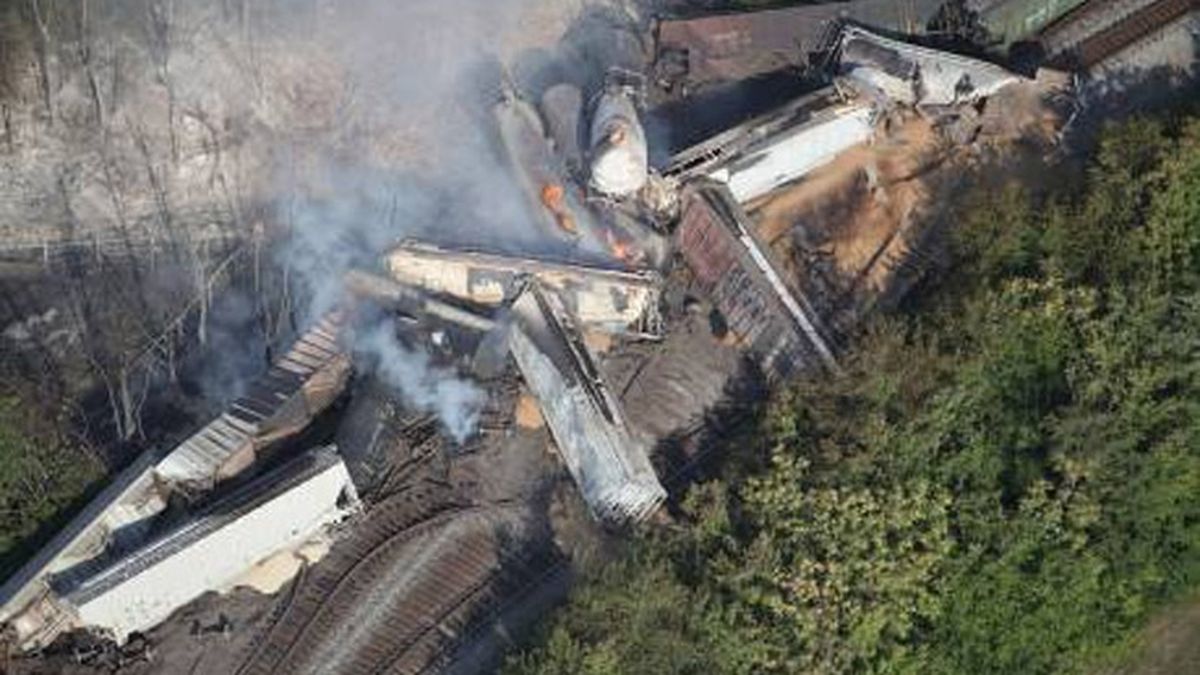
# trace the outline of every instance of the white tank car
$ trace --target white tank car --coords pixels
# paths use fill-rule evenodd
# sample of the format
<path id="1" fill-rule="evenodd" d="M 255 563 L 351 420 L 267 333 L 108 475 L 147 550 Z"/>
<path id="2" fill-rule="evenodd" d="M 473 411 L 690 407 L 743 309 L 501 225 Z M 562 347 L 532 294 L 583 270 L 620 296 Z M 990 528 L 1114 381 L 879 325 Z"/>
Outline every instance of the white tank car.
<path id="1" fill-rule="evenodd" d="M 623 87 L 611 87 L 598 99 L 590 130 L 590 149 L 591 183 L 596 190 L 611 197 L 628 197 L 639 191 L 648 180 L 648 152 L 645 134 L 628 89 Z"/>

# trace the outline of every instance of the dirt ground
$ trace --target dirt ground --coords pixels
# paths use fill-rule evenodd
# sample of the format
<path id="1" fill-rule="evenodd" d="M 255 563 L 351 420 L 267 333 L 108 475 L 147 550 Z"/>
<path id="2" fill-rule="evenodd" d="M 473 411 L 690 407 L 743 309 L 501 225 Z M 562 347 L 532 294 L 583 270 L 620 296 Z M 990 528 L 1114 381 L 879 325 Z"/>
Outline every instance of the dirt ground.
<path id="1" fill-rule="evenodd" d="M 928 195 L 921 177 L 939 166 L 947 153 L 929 121 L 915 116 L 902 121 L 893 129 L 882 129 L 874 142 L 857 146 L 794 185 L 774 192 L 750 207 L 751 217 L 757 221 L 759 235 L 771 244 L 780 260 L 799 262 L 808 248 L 832 257 L 837 276 L 863 283 L 872 290 L 882 290 L 888 279 L 887 261 L 904 255 L 907 243 L 902 235 L 924 206 Z M 793 276 L 802 276 L 798 269 Z"/>
<path id="2" fill-rule="evenodd" d="M 939 197 L 995 157 L 1052 152 L 1068 113 L 1062 93 L 1071 81 L 1062 74 L 1044 70 L 1033 79 L 1009 87 L 978 104 L 951 111 L 890 111 L 876 123 L 874 138 L 843 153 L 827 165 L 746 205 L 758 237 L 769 245 L 792 285 L 828 315 L 826 320 L 841 332 L 854 324 L 862 313 L 886 298 L 895 299 L 911 282 L 910 270 L 929 264 L 932 224 L 940 222 Z"/>
<path id="3" fill-rule="evenodd" d="M 1194 598 L 1159 614 L 1139 635 L 1134 653 L 1124 664 L 1099 671 L 1094 675 L 1181 675 L 1200 672 L 1200 598 Z"/>

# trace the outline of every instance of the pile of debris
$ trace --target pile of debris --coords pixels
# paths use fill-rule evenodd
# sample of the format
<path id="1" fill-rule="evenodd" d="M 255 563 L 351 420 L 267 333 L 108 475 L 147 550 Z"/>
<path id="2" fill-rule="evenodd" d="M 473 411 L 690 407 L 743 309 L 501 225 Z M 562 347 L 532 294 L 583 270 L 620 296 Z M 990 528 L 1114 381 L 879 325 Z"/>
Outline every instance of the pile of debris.
<path id="1" fill-rule="evenodd" d="M 217 418 L 167 453 L 147 451 L 123 471 L 28 562 L 0 587 L 0 619 L 7 623 L 17 644 L 27 649 L 48 645 L 62 632 L 84 626 L 104 629 L 121 642 L 128 634 L 154 626 L 180 606 L 210 590 L 232 588 L 255 564 L 284 552 L 321 550 L 308 545 L 327 540 L 330 528 L 358 509 L 357 492 L 340 457 L 330 449 L 295 454 L 290 443 L 340 395 L 351 372 L 350 359 L 339 344 L 345 320 L 339 312 L 322 318 Z M 173 505 L 187 506 L 182 516 Z"/>
<path id="2" fill-rule="evenodd" d="M 162 458 L 152 452 L 121 475 L 42 552 L 0 590 L 0 614 L 25 648 L 45 645 L 65 629 L 84 626 L 102 629 L 118 640 L 153 625 L 206 590 L 227 588 L 257 562 L 329 536 L 330 528 L 358 509 L 355 484 L 333 449 L 296 452 L 292 440 L 344 391 L 352 361 L 342 345 L 360 310 L 382 311 L 438 342 L 445 327 L 469 335 L 474 352 L 461 360 L 484 379 L 513 368 L 534 400 L 564 464 L 594 519 L 614 528 L 648 520 L 668 497 L 653 464 L 650 444 L 630 427 L 620 393 L 607 383 L 600 365 L 605 353 L 628 343 L 661 341 L 664 279 L 678 279 L 719 314 L 727 340 L 745 353 L 771 383 L 838 368 L 839 351 L 863 316 L 920 269 L 919 224 L 930 199 L 928 178 L 983 145 L 1033 135 L 1051 142 L 1061 119 L 1048 101 L 1063 94 L 1058 77 L 1025 78 L 986 62 L 906 43 L 853 24 L 828 23 L 817 46 L 831 84 L 677 154 L 661 172 L 651 169 L 649 140 L 641 122 L 645 84 L 634 74 L 614 70 L 591 99 L 568 84 L 549 89 L 536 107 L 507 86 L 494 109 L 499 138 L 534 218 L 553 245 L 534 255 L 405 241 L 383 254 L 375 269 L 350 272 L 342 308 L 318 323 L 225 413 Z M 184 519 L 165 520 L 169 502 L 191 505 Z M 679 32 L 663 23 L 660 40 Z"/>

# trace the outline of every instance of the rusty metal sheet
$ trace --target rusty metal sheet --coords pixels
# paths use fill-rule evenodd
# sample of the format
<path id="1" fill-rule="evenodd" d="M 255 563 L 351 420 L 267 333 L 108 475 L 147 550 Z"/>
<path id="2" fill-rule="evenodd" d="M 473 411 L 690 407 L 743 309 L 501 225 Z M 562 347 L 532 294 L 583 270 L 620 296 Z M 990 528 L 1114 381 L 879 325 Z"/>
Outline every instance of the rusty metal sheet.
<path id="1" fill-rule="evenodd" d="M 920 34 L 941 5 L 941 0 L 855 0 L 789 8 L 679 20 L 663 20 L 657 26 L 657 55 L 660 60 L 670 59 L 672 55 L 684 55 L 687 72 L 685 79 L 694 84 L 745 79 L 790 67 L 807 68 L 810 53 L 820 50 L 832 22 L 839 19 L 848 19 L 881 29 L 910 34 Z"/>
<path id="2" fill-rule="evenodd" d="M 801 371 L 813 371 L 828 367 L 836 368 L 822 333 L 821 318 L 809 313 L 805 319 L 814 325 L 805 328 L 787 304 L 797 302 L 794 297 L 784 298 L 792 293 L 773 283 L 763 271 L 762 260 L 756 261 L 744 238 L 734 230 L 733 215 L 727 212 L 731 199 L 724 187 L 714 183 L 691 188 L 685 191 L 683 213 L 676 235 L 679 251 L 695 276 L 697 290 L 706 295 L 724 318 L 730 331 L 740 346 L 753 356 L 766 376 L 773 381 L 784 381 Z"/>

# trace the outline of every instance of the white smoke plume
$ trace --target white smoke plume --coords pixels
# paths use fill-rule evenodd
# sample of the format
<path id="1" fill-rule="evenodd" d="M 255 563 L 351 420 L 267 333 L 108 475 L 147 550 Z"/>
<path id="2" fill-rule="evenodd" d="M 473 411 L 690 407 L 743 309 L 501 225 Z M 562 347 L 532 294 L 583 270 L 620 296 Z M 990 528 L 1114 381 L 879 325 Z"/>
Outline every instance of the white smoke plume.
<path id="1" fill-rule="evenodd" d="M 355 342 L 356 347 L 372 359 L 375 373 L 384 382 L 402 394 L 406 404 L 419 409 L 437 412 L 447 433 L 461 444 L 476 428 L 480 412 L 486 400 L 486 395 L 470 382 L 458 378 L 454 372 L 433 365 L 428 354 L 408 349 L 398 342 L 393 331 L 385 324 L 377 324 L 359 334 Z"/>
<path id="2" fill-rule="evenodd" d="M 429 224 L 437 222 L 437 200 L 428 189 L 417 189 L 398 177 L 383 177 L 344 167 L 331 181 L 336 187 L 336 196 L 309 199 L 299 204 L 294 218 L 292 235 L 279 250 L 282 264 L 295 275 L 295 283 L 306 301 L 304 323 L 312 322 L 345 299 L 343 275 L 352 268 L 371 268 L 388 246 L 404 236 L 429 234 Z M 450 369 L 433 366 L 429 355 L 399 344 L 391 319 L 385 314 L 370 314 L 370 324 L 357 326 L 350 347 L 360 371 L 371 372 L 394 390 L 404 403 L 417 409 L 437 413 L 447 433 L 461 444 L 473 431 L 486 396 L 482 390 Z"/>
<path id="3" fill-rule="evenodd" d="M 287 271 L 303 302 L 299 321 L 310 323 L 343 299 L 342 275 L 354 267 L 373 268 L 387 248 L 407 236 L 525 252 L 542 244 L 525 200 L 499 153 L 491 128 L 490 106 L 498 93 L 500 62 L 511 55 L 511 40 L 529 39 L 529 16 L 545 11 L 544 4 L 527 0 L 419 0 L 398 3 L 381 0 L 352 0 L 335 5 L 319 3 L 312 21 L 298 21 L 286 40 L 305 66 L 288 70 L 303 74 L 281 96 L 312 100 L 317 116 L 307 128 L 282 140 L 277 158 L 277 217 L 290 225 L 289 235 L 279 248 L 277 260 Z M 389 321 L 359 328 L 352 348 L 360 363 L 393 388 L 408 405 L 438 413 L 448 434 L 461 442 L 473 432 L 486 395 L 476 386 L 451 370 L 434 366 L 429 356 L 400 344 Z"/>

